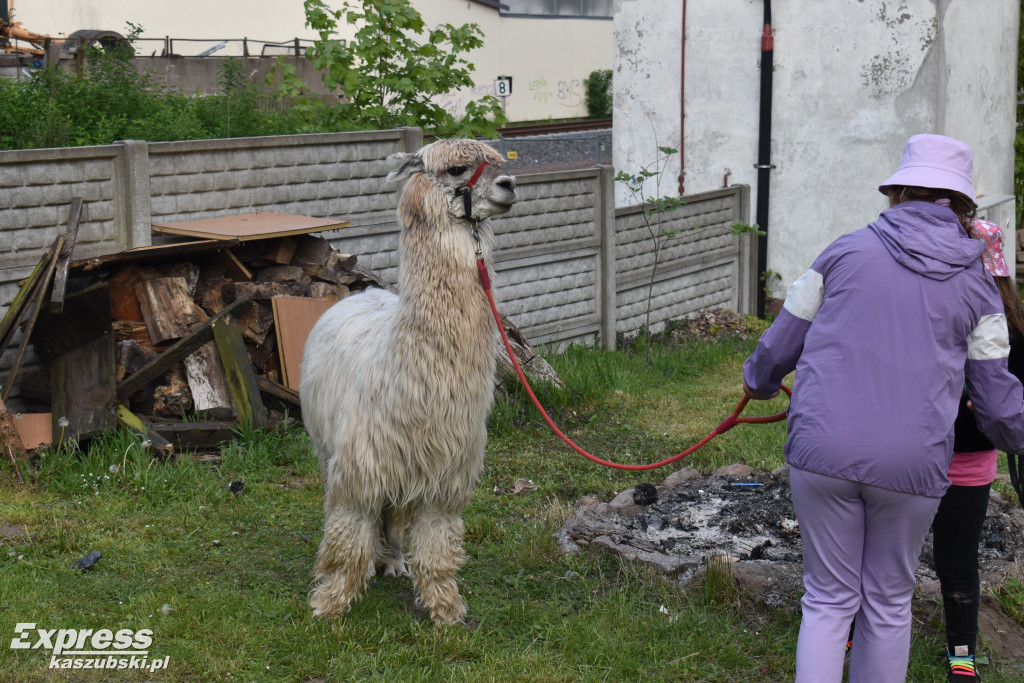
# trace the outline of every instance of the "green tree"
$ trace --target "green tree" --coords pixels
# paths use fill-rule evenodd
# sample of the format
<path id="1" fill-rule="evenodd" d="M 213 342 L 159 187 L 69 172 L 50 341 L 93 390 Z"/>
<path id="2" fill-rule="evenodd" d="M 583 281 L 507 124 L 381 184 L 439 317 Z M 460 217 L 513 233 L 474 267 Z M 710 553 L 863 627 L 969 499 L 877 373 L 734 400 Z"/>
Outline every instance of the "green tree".
<path id="1" fill-rule="evenodd" d="M 590 118 L 612 118 L 613 112 L 612 69 L 594 70 L 584 81 L 586 92 L 586 104 Z"/>
<path id="2" fill-rule="evenodd" d="M 471 74 L 475 67 L 462 55 L 483 45 L 483 35 L 476 23 L 456 27 L 448 23 L 428 31 L 421 16 L 407 0 L 345 0 L 340 11 L 331 9 L 321 0 L 305 0 L 306 24 L 319 33 L 319 39 L 306 53 L 321 73 L 325 85 L 332 90 L 340 89 L 345 97 L 329 108 L 336 127 L 346 129 L 384 129 L 402 126 L 417 126 L 439 135 L 473 135 L 494 137 L 505 120 L 499 99 L 490 95 L 468 104 L 463 119 L 457 119 L 431 98 L 473 85 Z M 357 27 L 354 41 L 346 44 L 335 36 L 341 20 Z"/>

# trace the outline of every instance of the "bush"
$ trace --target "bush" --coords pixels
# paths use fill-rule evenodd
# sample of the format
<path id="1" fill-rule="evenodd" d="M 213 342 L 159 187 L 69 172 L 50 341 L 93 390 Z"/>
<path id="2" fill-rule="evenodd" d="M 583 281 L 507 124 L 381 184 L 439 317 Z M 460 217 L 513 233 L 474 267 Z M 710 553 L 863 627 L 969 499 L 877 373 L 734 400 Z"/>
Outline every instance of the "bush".
<path id="1" fill-rule="evenodd" d="M 612 84 L 612 71 L 608 69 L 593 71 L 584 81 L 586 92 L 586 104 L 590 118 L 611 118 L 613 101 Z"/>

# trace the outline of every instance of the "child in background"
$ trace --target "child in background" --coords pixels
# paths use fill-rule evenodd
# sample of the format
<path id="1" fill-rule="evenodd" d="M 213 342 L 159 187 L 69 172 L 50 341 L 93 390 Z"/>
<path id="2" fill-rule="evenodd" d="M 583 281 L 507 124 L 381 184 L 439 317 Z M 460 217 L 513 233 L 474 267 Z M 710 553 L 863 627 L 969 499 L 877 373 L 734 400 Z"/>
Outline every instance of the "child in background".
<path id="1" fill-rule="evenodd" d="M 965 377 L 979 426 L 1001 450 L 1024 449 L 1024 389 L 1006 369 L 1007 331 L 1000 294 L 979 259 L 985 245 L 966 234 L 976 209 L 972 185 L 972 154 L 967 144 L 941 135 L 918 135 L 908 139 L 897 172 L 879 187 L 891 206 L 871 225 L 836 239 L 791 286 L 782 310 L 744 366 L 744 391 L 750 398 L 768 398 L 778 392 L 783 377 L 796 370 L 785 451 L 790 467 L 791 491 L 804 545 L 804 592 L 796 661 L 797 683 L 842 681 L 847 635 L 856 616 L 849 666 L 849 683 L 904 682 L 908 665 L 914 571 L 927 531 L 950 481 L 946 477 L 953 451 L 953 425 Z"/>
<path id="2" fill-rule="evenodd" d="M 964 393 L 954 427 L 954 455 L 948 474 L 951 484 L 942 498 L 932 526 L 933 534 L 934 563 L 941 587 L 945 618 L 948 682 L 963 683 L 980 680 L 974 659 L 978 629 L 980 590 L 978 570 L 978 549 L 988 505 L 990 486 L 996 475 L 998 454 L 992 443 L 980 430 Z M 1002 230 L 998 225 L 984 220 L 975 220 L 970 230 L 971 236 L 985 243 L 982 261 L 989 273 L 993 275 L 1002 300 L 1008 325 L 1010 349 L 1008 360 L 1008 370 L 1019 378 L 1024 378 L 1024 309 L 1004 258 L 1002 248 Z"/>

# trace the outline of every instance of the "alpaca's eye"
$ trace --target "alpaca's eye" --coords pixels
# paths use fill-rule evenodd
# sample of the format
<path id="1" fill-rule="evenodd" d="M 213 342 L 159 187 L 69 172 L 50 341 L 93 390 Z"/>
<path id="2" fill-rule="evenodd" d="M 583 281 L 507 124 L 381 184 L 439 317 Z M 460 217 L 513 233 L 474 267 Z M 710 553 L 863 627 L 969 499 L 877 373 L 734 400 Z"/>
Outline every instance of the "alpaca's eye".
<path id="1" fill-rule="evenodd" d="M 452 176 L 459 176 L 463 174 L 467 171 L 468 167 L 466 166 L 453 166 L 446 171 Z"/>

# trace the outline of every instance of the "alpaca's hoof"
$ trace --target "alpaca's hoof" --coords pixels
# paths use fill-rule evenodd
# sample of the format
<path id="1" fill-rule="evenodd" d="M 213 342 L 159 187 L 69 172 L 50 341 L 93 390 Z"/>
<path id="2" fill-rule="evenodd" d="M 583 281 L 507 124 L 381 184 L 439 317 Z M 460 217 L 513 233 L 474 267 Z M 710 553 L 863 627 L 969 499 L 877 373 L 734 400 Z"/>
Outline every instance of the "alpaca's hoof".
<path id="1" fill-rule="evenodd" d="M 313 608 L 312 615 L 315 618 L 330 618 L 341 617 L 350 610 L 350 605 L 340 606 L 332 606 L 317 603 L 315 599 L 311 599 L 309 605 Z"/>
<path id="2" fill-rule="evenodd" d="M 438 625 L 451 626 L 464 625 L 467 612 L 465 604 L 460 601 L 454 605 L 439 605 L 431 610 L 431 618 L 434 623 Z"/>
<path id="3" fill-rule="evenodd" d="M 404 560 L 400 558 L 396 560 L 389 558 L 382 562 L 384 577 L 406 577 L 410 576 L 405 564 Z"/>
<path id="4" fill-rule="evenodd" d="M 309 603 L 313 611 L 311 615 L 315 618 L 329 618 L 342 616 L 351 609 L 351 602 L 331 595 L 329 591 L 323 590 L 317 590 L 310 596 Z"/>

